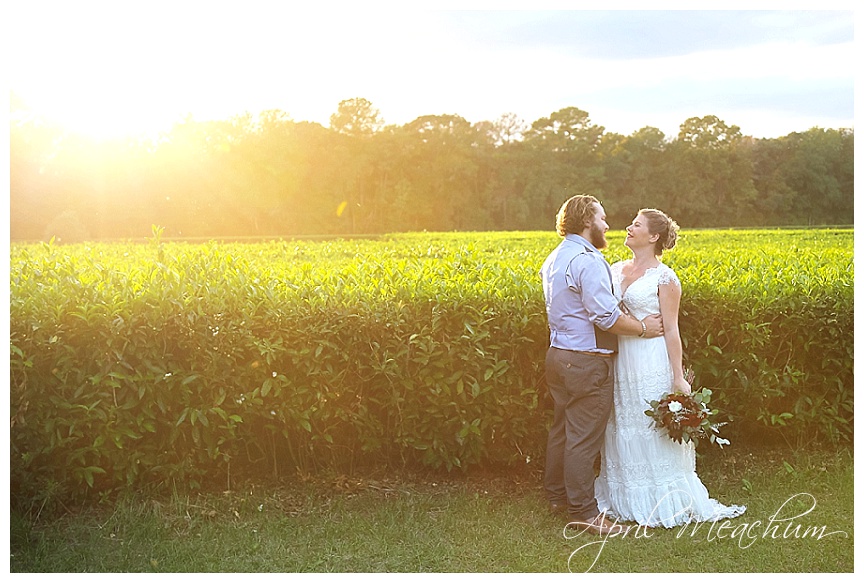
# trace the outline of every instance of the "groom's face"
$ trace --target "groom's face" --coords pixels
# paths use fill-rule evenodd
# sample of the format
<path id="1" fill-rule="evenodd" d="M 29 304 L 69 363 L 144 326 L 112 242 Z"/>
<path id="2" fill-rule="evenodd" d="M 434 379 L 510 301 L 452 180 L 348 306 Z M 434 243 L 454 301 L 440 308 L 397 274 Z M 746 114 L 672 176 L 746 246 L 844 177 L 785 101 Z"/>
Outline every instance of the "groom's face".
<path id="1" fill-rule="evenodd" d="M 605 236 L 606 231 L 610 228 L 606 222 L 606 216 L 605 211 L 600 203 L 594 203 L 595 211 L 594 217 L 589 227 L 589 242 L 598 250 L 603 249 L 607 247 L 607 242 Z"/>

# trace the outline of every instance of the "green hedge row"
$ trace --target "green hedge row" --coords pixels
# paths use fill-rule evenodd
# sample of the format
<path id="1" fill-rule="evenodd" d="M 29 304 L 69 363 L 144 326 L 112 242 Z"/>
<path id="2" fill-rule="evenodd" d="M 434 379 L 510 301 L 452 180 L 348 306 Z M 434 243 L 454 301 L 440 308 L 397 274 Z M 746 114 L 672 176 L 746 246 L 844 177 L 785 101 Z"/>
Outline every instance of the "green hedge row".
<path id="1" fill-rule="evenodd" d="M 49 493 L 76 498 L 147 484 L 202 485 L 207 482 L 326 469 L 348 471 L 365 464 L 414 465 L 448 469 L 482 465 L 542 463 L 549 411 L 542 369 L 548 338 L 537 269 L 557 240 L 554 234 L 412 235 L 379 241 L 201 245 L 163 244 L 156 240 L 144 245 L 14 246 L 11 264 L 11 479 L 15 498 L 36 501 Z M 835 269 L 818 281 L 821 266 L 799 267 L 793 276 L 812 278 L 805 291 L 783 280 L 763 294 L 769 277 L 704 259 L 711 253 L 674 255 L 685 290 L 681 316 L 687 356 L 701 383 L 716 389 L 714 403 L 735 422 L 723 434 L 776 430 L 789 440 L 852 438 L 852 313 L 851 256 L 845 237 L 836 248 Z M 717 285 L 731 274 L 737 278 L 734 286 Z"/>

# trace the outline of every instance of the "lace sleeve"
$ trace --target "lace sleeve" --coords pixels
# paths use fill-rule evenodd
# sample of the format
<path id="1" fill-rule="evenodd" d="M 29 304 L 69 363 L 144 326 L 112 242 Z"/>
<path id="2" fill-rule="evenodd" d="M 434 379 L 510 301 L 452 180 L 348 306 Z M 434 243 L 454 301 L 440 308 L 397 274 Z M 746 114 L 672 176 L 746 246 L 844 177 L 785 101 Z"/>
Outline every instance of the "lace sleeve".
<path id="1" fill-rule="evenodd" d="M 623 265 L 624 261 L 619 261 L 613 264 L 612 264 L 610 269 L 611 271 L 613 287 L 613 293 L 620 301 L 621 292 L 622 270 Z"/>
<path id="2" fill-rule="evenodd" d="M 658 285 L 670 284 L 670 283 L 675 285 L 679 288 L 681 288 L 681 284 L 679 279 L 676 274 L 672 269 L 667 266 L 663 265 L 663 268 L 661 269 L 659 274 Z"/>

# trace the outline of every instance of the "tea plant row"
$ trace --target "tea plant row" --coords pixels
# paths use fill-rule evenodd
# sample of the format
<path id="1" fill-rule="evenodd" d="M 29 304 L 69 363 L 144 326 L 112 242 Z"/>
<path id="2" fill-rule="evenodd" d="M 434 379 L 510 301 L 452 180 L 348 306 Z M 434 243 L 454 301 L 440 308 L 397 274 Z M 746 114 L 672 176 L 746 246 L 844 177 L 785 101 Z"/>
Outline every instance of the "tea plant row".
<path id="1" fill-rule="evenodd" d="M 35 500 L 51 491 L 75 498 L 145 484 L 200 484 L 263 474 L 280 476 L 319 469 L 349 471 L 361 465 L 420 465 L 445 468 L 541 462 L 550 413 L 542 368 L 548 337 L 538 270 L 559 239 L 551 233 L 417 233 L 370 240 L 191 245 L 153 240 L 145 244 L 13 245 L 11 249 L 11 474 L 13 493 L 22 500 Z M 663 259 L 678 272 L 683 284 L 681 323 L 687 361 L 697 372 L 697 383 L 714 389 L 713 403 L 732 424 L 723 429 L 735 446 L 771 435 L 791 441 L 852 439 L 853 235 L 851 230 L 696 231 L 683 234 L 678 247 Z M 609 261 L 628 257 L 621 232 L 609 234 Z"/>

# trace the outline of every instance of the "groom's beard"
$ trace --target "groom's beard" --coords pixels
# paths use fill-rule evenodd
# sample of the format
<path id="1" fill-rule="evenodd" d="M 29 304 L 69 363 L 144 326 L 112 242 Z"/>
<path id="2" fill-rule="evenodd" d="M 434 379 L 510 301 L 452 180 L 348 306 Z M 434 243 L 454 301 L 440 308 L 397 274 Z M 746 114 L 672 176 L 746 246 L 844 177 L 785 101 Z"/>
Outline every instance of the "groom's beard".
<path id="1" fill-rule="evenodd" d="M 607 244 L 604 231 L 600 228 L 592 224 L 590 228 L 589 234 L 591 243 L 596 249 L 600 250 L 606 248 Z"/>

